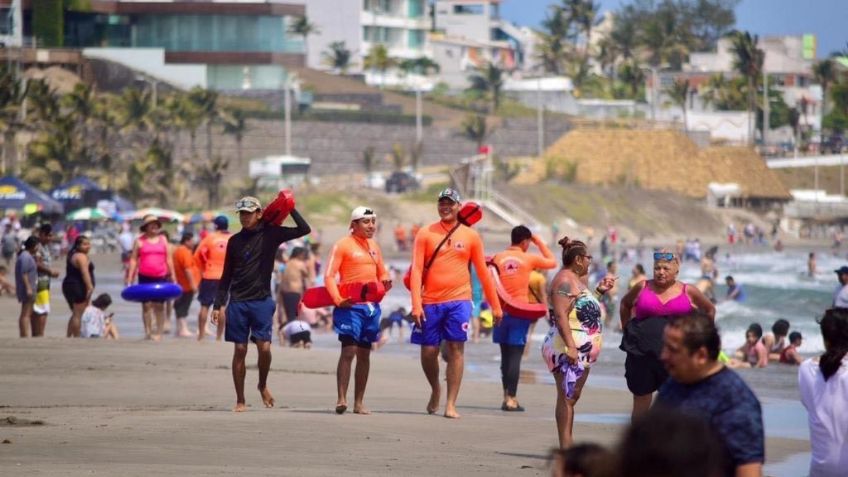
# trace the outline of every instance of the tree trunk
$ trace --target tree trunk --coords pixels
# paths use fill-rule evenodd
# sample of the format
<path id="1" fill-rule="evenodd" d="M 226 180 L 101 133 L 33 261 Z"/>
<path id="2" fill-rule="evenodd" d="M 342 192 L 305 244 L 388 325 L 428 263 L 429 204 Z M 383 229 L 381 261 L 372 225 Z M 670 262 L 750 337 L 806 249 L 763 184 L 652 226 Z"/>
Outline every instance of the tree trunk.
<path id="1" fill-rule="evenodd" d="M 749 76 L 748 81 L 748 131 L 749 139 L 748 137 L 749 146 L 753 146 L 755 142 L 754 135 L 754 123 L 753 116 L 755 96 L 754 91 L 754 82 L 753 78 Z"/>

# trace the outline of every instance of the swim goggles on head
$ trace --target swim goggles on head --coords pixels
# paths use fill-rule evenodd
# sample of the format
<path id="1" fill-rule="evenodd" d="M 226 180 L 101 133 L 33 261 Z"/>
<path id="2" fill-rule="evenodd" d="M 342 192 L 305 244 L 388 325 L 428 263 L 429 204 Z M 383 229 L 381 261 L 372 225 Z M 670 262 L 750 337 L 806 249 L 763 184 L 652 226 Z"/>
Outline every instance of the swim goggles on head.
<path id="1" fill-rule="evenodd" d="M 653 259 L 656 261 L 661 260 L 670 261 L 674 260 L 675 256 L 673 253 L 667 252 L 654 252 L 653 255 Z"/>

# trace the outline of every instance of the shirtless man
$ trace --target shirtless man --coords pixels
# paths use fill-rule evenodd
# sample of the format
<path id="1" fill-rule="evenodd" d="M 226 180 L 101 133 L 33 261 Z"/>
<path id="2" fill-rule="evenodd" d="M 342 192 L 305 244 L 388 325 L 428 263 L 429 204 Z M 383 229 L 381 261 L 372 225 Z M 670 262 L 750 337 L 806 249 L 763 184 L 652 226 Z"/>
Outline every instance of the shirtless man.
<path id="1" fill-rule="evenodd" d="M 212 321 L 217 326 L 221 317 L 221 310 L 226 304 L 225 340 L 234 343 L 234 351 L 232 363 L 232 374 L 238 402 L 232 411 L 239 412 L 246 411 L 244 384 L 246 373 L 245 361 L 248 349 L 248 340 L 256 343 L 258 354 L 259 381 L 258 386 L 265 407 L 274 407 L 275 401 L 267 386 L 267 378 L 271 362 L 271 342 L 273 331 L 273 318 L 276 306 L 271 294 L 271 276 L 273 272 L 275 252 L 281 243 L 304 236 L 310 232 L 310 227 L 295 209 L 291 210 L 290 215 L 297 227 L 283 227 L 261 221 L 262 211 L 259 200 L 248 196 L 239 200 L 235 205 L 243 229 L 231 237 L 227 243 L 223 271 L 214 301 Z"/>
<path id="2" fill-rule="evenodd" d="M 286 319 L 285 323 L 279 323 L 279 332 L 281 332 L 286 323 L 296 320 L 298 316 L 298 310 L 304 290 L 312 285 L 310 279 L 311 275 L 308 269 L 308 259 L 309 253 L 307 249 L 303 247 L 295 247 L 292 252 L 281 275 L 280 290 L 281 299 L 284 308 Z M 286 341 L 281 338 L 281 344 Z"/>
<path id="3" fill-rule="evenodd" d="M 438 195 L 438 212 L 441 220 L 421 229 L 415 238 L 410 279 L 412 302 L 412 317 L 415 324 L 411 338 L 412 343 L 421 345 L 421 365 L 431 388 L 431 395 L 426 408 L 429 414 L 437 413 L 441 391 L 439 379 L 439 351 L 441 342 L 446 340 L 447 380 L 447 398 L 444 416 L 448 418 L 459 418 L 456 405 L 464 367 L 464 346 L 472 312 L 469 262 L 473 265 L 483 287 L 485 296 L 492 308 L 495 325 L 499 324 L 503 315 L 492 278 L 487 271 L 482 240 L 476 231 L 458 222 L 461 200 L 459 193 L 452 189 L 445 189 Z"/>
<path id="4" fill-rule="evenodd" d="M 347 409 L 347 391 L 350 379 L 352 360 L 356 359 L 354 402 L 353 412 L 357 414 L 371 414 L 363 403 L 364 395 L 370 368 L 370 355 L 373 344 L 379 342 L 381 311 L 379 303 L 367 302 L 350 297 L 349 288 L 354 285 L 381 281 L 388 291 L 392 284 L 382 258 L 380 247 L 373 238 L 377 229 L 376 215 L 373 209 L 359 206 L 351 212 L 350 235 L 341 239 L 334 245 L 324 276 L 325 285 L 334 302 L 333 325 L 342 347 L 337 367 L 337 386 L 338 398 L 335 411 L 342 415 Z"/>

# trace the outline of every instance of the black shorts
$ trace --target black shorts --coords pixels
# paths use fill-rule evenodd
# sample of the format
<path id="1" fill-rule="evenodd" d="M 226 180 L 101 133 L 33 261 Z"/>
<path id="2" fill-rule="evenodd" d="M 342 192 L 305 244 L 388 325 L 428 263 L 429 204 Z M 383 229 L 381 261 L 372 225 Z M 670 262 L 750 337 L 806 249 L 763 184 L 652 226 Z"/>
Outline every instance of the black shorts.
<path id="1" fill-rule="evenodd" d="M 220 280 L 210 279 L 202 279 L 199 286 L 198 293 L 198 300 L 201 306 L 210 307 L 214 302 Z"/>
<path id="2" fill-rule="evenodd" d="M 281 292 L 282 301 L 286 317 L 286 323 L 296 320 L 298 316 L 299 306 L 302 297 L 302 293 L 292 292 Z"/>
<path id="3" fill-rule="evenodd" d="M 294 345 L 300 342 L 307 343 L 311 343 L 311 332 L 307 330 L 293 334 L 288 338 L 289 344 Z"/>
<path id="4" fill-rule="evenodd" d="M 183 291 L 181 295 L 175 300 L 173 306 L 176 318 L 186 318 L 188 315 L 191 302 L 194 296 L 194 293 L 190 291 Z"/>
<path id="5" fill-rule="evenodd" d="M 627 353 L 625 363 L 625 375 L 627 386 L 631 393 L 637 396 L 647 395 L 657 391 L 662 384 L 667 380 L 669 376 L 662 363 L 659 358 L 652 356 L 646 356 Z"/>
<path id="6" fill-rule="evenodd" d="M 337 336 L 339 341 L 343 346 L 350 346 L 354 345 L 359 348 L 366 349 L 372 349 L 372 343 L 368 342 L 362 342 L 356 341 L 352 336 L 341 334 Z"/>
<path id="7" fill-rule="evenodd" d="M 62 293 L 68 304 L 71 309 L 77 304 L 84 303 L 86 300 L 86 293 L 84 284 L 74 281 L 64 281 L 62 284 Z"/>

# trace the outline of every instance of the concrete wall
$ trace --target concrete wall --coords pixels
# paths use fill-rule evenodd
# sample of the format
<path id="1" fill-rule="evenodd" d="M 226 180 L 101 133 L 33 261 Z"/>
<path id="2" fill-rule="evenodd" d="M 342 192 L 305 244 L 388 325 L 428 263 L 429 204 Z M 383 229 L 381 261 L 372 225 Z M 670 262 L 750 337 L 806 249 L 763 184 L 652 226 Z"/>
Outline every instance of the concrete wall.
<path id="1" fill-rule="evenodd" d="M 312 158 L 312 174 L 317 176 L 364 172 L 362 165 L 362 152 L 369 146 L 375 147 L 379 163 L 376 170 L 392 170 L 392 164 L 384 159 L 396 142 L 409 151 L 415 140 L 415 127 L 387 125 L 294 121 L 292 127 L 292 155 Z M 243 141 L 243 161 L 239 164 L 236 159 L 236 144 L 232 137 L 213 132 L 213 148 L 216 152 L 232 158 L 227 181 L 231 184 L 241 184 L 248 175 L 248 164 L 250 159 L 282 154 L 285 149 L 282 121 L 258 121 L 250 120 Z M 459 160 L 476 153 L 476 145 L 461 135 L 458 130 L 429 127 L 424 129 L 424 154 L 420 166 L 457 164 Z M 496 126 L 488 142 L 494 146 L 495 153 L 501 156 L 533 156 L 537 150 L 537 135 L 535 118 L 506 120 L 502 125 Z M 547 146 L 560 138 L 569 128 L 568 122 L 560 120 L 551 120 L 546 123 L 545 141 Z M 188 134 L 184 133 L 175 148 L 178 163 L 191 157 Z M 202 156 L 205 150 L 206 138 L 202 127 L 197 133 L 197 153 Z"/>

